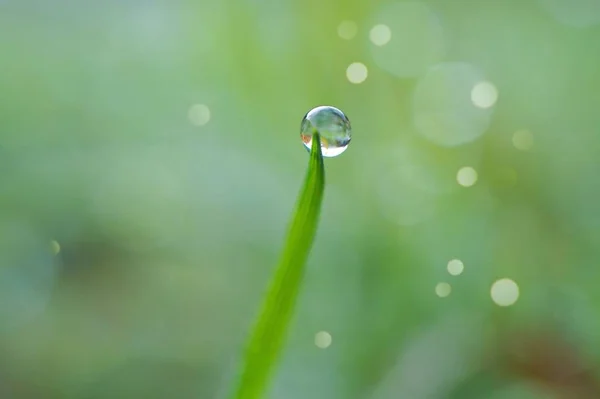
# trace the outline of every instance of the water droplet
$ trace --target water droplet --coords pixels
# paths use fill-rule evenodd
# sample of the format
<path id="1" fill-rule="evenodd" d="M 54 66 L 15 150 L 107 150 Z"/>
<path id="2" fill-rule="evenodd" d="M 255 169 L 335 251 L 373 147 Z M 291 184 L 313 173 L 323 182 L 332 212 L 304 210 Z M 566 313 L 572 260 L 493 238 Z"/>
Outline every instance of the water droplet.
<path id="1" fill-rule="evenodd" d="M 301 138 L 306 148 L 310 151 L 312 144 L 313 133 L 318 132 L 320 136 L 322 156 L 327 157 L 334 157 L 339 155 L 345 151 L 351 140 L 351 127 L 350 122 L 342 111 L 332 106 L 319 106 L 308 112 L 303 119 L 301 125 Z"/>

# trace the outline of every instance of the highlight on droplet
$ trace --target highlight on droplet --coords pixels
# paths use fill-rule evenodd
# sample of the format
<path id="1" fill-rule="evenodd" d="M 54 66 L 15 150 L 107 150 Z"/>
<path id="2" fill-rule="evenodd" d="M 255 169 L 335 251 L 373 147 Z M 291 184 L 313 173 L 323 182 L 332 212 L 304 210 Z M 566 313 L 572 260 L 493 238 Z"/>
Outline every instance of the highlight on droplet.
<path id="1" fill-rule="evenodd" d="M 332 343 L 332 338 L 331 334 L 326 331 L 321 331 L 316 333 L 314 338 L 314 342 L 317 347 L 321 349 L 325 349 L 329 347 Z"/>

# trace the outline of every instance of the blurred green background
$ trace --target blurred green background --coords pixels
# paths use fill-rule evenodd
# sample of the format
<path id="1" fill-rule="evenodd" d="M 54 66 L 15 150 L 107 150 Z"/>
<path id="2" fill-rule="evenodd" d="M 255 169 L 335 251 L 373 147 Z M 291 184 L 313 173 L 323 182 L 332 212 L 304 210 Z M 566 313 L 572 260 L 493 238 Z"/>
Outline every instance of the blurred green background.
<path id="1" fill-rule="evenodd" d="M 268 396 L 275 399 L 599 398 L 600 346 L 600 210 L 600 2 L 596 0 L 437 0 L 419 2 L 280 0 L 124 1 L 0 0 L 0 398 L 224 398 L 230 389 L 243 345 L 282 245 L 286 228 L 309 159 L 299 137 L 300 118 L 311 108 L 325 103 L 343 109 L 353 124 L 353 141 L 344 155 L 326 161 L 327 183 L 322 218 L 287 347 Z"/>

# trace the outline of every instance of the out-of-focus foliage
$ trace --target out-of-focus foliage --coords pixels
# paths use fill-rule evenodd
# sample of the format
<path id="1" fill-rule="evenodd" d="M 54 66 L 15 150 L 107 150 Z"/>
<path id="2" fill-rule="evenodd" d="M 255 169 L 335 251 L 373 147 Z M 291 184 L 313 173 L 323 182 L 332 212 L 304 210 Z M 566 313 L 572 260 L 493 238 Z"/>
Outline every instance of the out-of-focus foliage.
<path id="1" fill-rule="evenodd" d="M 286 227 L 308 159 L 299 137 L 300 118 L 313 106 L 330 103 L 346 112 L 353 125 L 353 142 L 343 155 L 326 161 L 328 180 L 321 221 L 291 335 L 269 397 L 278 399 L 499 398 L 599 398 L 600 302 L 598 263 L 600 256 L 600 131 L 600 5 L 597 0 L 541 0 L 384 2 L 300 1 L 136 1 L 0 0 L 0 396 L 8 398 L 223 398 L 231 386 L 246 337 L 281 248 Z M 465 270 L 455 277 L 446 270 L 449 260 L 461 259 Z M 315 345 L 315 333 L 329 332 L 332 345 Z"/>

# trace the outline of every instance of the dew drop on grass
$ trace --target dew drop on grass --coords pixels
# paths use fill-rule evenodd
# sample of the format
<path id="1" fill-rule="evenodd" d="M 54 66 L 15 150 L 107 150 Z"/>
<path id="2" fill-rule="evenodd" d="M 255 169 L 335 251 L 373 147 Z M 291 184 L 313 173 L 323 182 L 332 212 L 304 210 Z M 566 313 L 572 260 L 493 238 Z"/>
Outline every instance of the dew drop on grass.
<path id="1" fill-rule="evenodd" d="M 304 117 L 301 124 L 301 138 L 306 148 L 310 151 L 312 143 L 313 133 L 318 132 L 320 136 L 322 156 L 327 157 L 334 157 L 339 155 L 346 150 L 351 140 L 351 127 L 350 122 L 344 113 L 340 110 L 331 106 L 319 106 L 309 111 Z"/>

